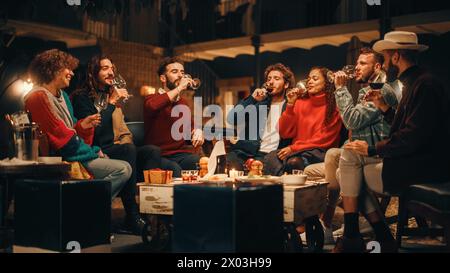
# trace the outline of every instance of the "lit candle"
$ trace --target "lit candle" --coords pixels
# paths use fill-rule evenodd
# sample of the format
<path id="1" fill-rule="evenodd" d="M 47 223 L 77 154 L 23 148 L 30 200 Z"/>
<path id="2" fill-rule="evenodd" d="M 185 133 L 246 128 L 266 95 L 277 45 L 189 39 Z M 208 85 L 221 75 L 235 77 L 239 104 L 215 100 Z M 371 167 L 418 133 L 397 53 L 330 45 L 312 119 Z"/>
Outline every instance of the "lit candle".
<path id="1" fill-rule="evenodd" d="M 234 178 L 238 177 L 238 171 L 234 170 L 236 169 L 231 169 L 233 170 L 230 170 L 229 174 L 230 178 Z"/>

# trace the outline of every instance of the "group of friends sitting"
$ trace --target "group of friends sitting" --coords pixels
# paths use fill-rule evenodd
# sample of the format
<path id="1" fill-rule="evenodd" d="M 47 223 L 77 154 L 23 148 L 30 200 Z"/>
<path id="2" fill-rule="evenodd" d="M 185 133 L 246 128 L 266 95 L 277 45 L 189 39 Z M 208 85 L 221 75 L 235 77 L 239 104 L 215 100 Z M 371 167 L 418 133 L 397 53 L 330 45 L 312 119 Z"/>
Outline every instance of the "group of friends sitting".
<path id="1" fill-rule="evenodd" d="M 361 252 L 366 249 L 359 228 L 359 213 L 363 214 L 371 225 L 383 252 L 397 252 L 395 241 L 371 192 L 399 192 L 410 184 L 447 182 L 450 178 L 449 163 L 449 97 L 439 80 L 417 65 L 417 56 L 428 47 L 419 44 L 416 34 L 410 32 L 392 31 L 370 48 L 361 49 L 353 76 L 343 71 L 332 72 L 323 66 L 311 68 L 304 88 L 297 87 L 293 72 L 281 62 L 267 67 L 264 74 L 266 88 L 257 88 L 251 95 L 239 102 L 227 115 L 229 123 L 246 129 L 245 136 L 232 139 L 226 160 L 230 168 L 241 169 L 245 161 L 251 158 L 263 161 L 265 174 L 278 175 L 297 169 L 303 171 L 309 178 L 328 182 L 328 206 L 321 218 L 327 240 L 333 242 L 331 224 L 338 201 L 342 199 L 344 214 L 344 233 L 336 242 L 333 252 Z M 51 150 L 66 160 L 79 162 L 97 179 L 111 181 L 112 197 L 121 196 L 126 214 L 126 227 L 138 235 L 146 222 L 141 218 L 136 201 L 136 186 L 141 170 L 159 168 L 172 171 L 175 177 L 181 177 L 181 170 L 195 170 L 201 156 L 198 151 L 204 142 L 202 129 L 192 129 L 190 143 L 172 138 L 172 127 L 181 117 L 171 117 L 172 109 L 179 105 L 188 105 L 182 95 L 193 83 L 191 78 L 185 77 L 184 64 L 174 57 L 165 58 L 157 71 L 162 87 L 153 94 L 146 96 L 144 102 L 145 145 L 136 148 L 120 107 L 121 101 L 129 96 L 128 90 L 112 87 L 117 70 L 111 58 L 103 55 L 93 57 L 88 64 L 86 82 L 69 96 L 64 90 L 68 87 L 79 61 L 69 54 L 56 49 L 39 53 L 30 64 L 29 71 L 36 86 L 25 96 L 25 107 L 48 138 Z M 256 138 L 249 137 L 253 120 L 236 118 L 247 106 L 265 107 L 268 111 L 256 111 Z M 352 77 L 361 86 L 356 99 L 346 86 Z M 389 81 L 378 88 L 371 88 L 369 83 L 384 73 Z M 99 112 L 96 107 L 96 99 L 107 93 L 107 108 Z"/>

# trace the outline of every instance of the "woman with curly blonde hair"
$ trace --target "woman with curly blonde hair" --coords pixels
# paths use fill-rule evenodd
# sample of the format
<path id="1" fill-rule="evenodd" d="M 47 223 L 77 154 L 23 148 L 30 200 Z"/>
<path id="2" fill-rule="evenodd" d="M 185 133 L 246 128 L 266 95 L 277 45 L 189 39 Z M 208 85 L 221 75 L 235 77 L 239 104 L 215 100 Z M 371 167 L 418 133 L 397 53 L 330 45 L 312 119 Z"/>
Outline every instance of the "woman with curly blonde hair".
<path id="1" fill-rule="evenodd" d="M 94 128 L 99 125 L 100 117 L 97 113 L 78 120 L 74 117 L 72 106 L 68 96 L 63 89 L 68 87 L 74 75 L 73 71 L 78 65 L 78 60 L 69 54 L 57 49 L 52 49 L 43 52 L 34 57 L 29 67 L 29 73 L 36 86 L 24 97 L 25 107 L 31 114 L 32 120 L 38 124 L 46 136 L 52 153 L 62 156 L 64 160 L 71 162 L 78 161 L 97 179 L 104 179 L 111 182 L 111 193 L 113 198 L 119 193 L 131 175 L 131 167 L 126 161 L 106 159 L 98 146 L 90 146 L 93 140 Z"/>

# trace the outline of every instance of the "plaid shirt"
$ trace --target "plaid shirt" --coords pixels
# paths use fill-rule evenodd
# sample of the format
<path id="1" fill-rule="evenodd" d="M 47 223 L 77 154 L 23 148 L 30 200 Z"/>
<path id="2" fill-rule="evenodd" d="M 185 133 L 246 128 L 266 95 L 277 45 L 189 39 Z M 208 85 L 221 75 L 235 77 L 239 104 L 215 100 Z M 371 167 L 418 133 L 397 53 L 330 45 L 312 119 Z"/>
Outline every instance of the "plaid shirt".
<path id="1" fill-rule="evenodd" d="M 371 146 L 375 146 L 376 143 L 388 137 L 390 130 L 390 126 L 386 121 L 380 110 L 375 107 L 373 103 L 364 101 L 364 97 L 371 87 L 362 88 L 359 92 L 357 103 L 358 104 L 354 105 L 352 96 L 346 87 L 344 87 L 337 90 L 335 94 L 337 107 L 339 111 L 345 127 L 349 130 L 351 130 L 351 136 L 352 140 L 364 140 Z M 390 85 L 385 84 L 381 91 L 385 101 L 389 105 L 394 108 L 397 106 L 398 102 L 394 91 Z"/>

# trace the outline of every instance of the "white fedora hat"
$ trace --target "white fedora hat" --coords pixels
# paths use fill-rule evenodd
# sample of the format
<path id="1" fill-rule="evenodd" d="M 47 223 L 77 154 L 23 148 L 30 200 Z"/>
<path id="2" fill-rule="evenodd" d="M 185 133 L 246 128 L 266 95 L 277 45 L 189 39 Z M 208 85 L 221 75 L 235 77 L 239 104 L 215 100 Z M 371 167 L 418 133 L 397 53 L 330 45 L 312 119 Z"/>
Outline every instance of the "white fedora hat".
<path id="1" fill-rule="evenodd" d="M 420 52 L 428 49 L 428 46 L 424 45 L 418 44 L 418 38 L 416 34 L 412 32 L 400 31 L 393 31 L 385 34 L 384 39 L 376 42 L 373 46 L 373 51 L 380 52 L 384 50 L 395 49 L 401 49 L 416 50 Z"/>

